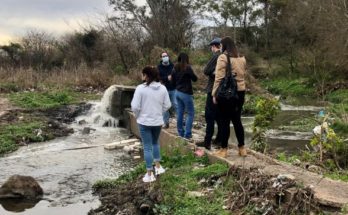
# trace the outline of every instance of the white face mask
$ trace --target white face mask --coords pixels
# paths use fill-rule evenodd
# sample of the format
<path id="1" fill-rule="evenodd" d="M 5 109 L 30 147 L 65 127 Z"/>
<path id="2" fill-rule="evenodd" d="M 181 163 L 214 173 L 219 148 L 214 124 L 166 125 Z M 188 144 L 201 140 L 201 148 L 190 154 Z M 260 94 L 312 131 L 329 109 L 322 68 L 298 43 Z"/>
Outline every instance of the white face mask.
<path id="1" fill-rule="evenodd" d="M 163 57 L 162 58 L 163 63 L 168 63 L 169 61 L 169 57 L 167 56 Z"/>

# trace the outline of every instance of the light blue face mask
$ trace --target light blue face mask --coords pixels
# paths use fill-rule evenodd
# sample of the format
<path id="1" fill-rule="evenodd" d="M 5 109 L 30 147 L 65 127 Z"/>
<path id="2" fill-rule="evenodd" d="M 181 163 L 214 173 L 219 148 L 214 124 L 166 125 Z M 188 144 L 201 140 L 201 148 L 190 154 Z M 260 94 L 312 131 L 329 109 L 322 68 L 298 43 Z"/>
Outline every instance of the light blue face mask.
<path id="1" fill-rule="evenodd" d="M 167 56 L 163 57 L 162 58 L 162 62 L 165 63 L 169 63 L 169 57 Z"/>

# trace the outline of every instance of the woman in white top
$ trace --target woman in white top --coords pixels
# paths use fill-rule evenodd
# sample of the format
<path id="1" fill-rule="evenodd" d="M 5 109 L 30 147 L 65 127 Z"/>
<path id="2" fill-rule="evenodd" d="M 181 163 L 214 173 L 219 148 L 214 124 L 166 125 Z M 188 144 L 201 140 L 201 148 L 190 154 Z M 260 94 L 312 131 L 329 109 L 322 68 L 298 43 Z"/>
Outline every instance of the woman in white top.
<path id="1" fill-rule="evenodd" d="M 159 83 L 159 73 L 155 67 L 147 66 L 142 70 L 142 78 L 145 83 L 138 85 L 135 91 L 133 99 L 131 103 L 131 107 L 136 117 L 144 149 L 144 156 L 147 172 L 143 178 L 143 182 L 151 182 L 155 181 L 152 164 L 155 160 L 155 174 L 157 175 L 165 172 L 164 168 L 160 164 L 160 147 L 158 141 L 162 125 L 164 124 L 163 117 L 163 113 L 167 111 L 171 106 L 171 104 L 168 93 L 165 86 Z"/>

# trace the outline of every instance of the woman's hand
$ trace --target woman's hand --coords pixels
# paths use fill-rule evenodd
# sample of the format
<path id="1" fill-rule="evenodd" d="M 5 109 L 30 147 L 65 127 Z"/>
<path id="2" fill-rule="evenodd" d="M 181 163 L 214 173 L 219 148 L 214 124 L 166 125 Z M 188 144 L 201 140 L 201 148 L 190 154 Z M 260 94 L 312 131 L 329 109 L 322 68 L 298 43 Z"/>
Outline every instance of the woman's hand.
<path id="1" fill-rule="evenodd" d="M 215 96 L 213 96 L 213 103 L 216 104 L 218 103 L 217 100 Z"/>
<path id="2" fill-rule="evenodd" d="M 168 75 L 168 80 L 171 81 L 172 81 L 172 76 L 170 75 Z"/>

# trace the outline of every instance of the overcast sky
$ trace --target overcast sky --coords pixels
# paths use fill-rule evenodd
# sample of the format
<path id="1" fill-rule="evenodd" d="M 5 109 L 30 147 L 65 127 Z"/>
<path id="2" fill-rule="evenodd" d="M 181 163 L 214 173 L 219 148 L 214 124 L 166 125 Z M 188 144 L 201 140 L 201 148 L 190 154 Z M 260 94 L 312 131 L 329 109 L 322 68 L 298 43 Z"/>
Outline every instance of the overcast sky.
<path id="1" fill-rule="evenodd" d="M 34 29 L 46 31 L 55 35 L 59 35 L 77 30 L 83 26 L 85 26 L 89 23 L 96 23 L 104 15 L 111 12 L 112 8 L 108 4 L 108 0 L 0 0 L 0 44 L 6 44 L 10 41 L 14 41 L 18 38 L 25 35 L 28 30 Z M 136 0 L 141 4 L 143 4 L 145 0 Z"/>

